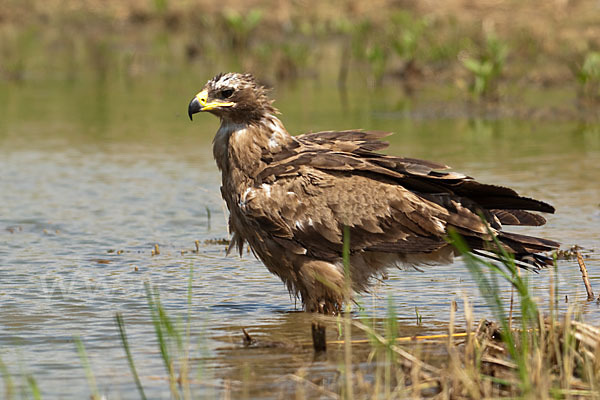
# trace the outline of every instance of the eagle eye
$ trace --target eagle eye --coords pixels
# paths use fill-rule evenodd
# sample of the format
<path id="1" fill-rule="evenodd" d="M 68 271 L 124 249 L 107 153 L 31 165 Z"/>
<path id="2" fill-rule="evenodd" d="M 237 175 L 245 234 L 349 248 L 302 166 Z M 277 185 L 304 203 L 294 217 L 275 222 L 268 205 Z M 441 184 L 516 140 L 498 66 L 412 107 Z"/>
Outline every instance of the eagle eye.
<path id="1" fill-rule="evenodd" d="M 223 99 L 226 99 L 232 96 L 234 92 L 234 90 L 230 88 L 229 88 L 221 91 L 220 94 Z"/>

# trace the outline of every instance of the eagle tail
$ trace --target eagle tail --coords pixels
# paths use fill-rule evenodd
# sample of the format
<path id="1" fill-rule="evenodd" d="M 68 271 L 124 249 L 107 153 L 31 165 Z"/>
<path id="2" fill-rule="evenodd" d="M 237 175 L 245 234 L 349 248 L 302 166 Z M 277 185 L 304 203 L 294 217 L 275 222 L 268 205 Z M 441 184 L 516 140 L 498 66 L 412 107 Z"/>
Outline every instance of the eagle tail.
<path id="1" fill-rule="evenodd" d="M 535 271 L 553 265 L 553 258 L 539 253 L 549 252 L 558 248 L 561 243 L 547 239 L 524 235 L 507 232 L 498 232 L 498 239 L 505 250 L 514 256 L 515 264 L 521 268 Z M 472 249 L 474 254 L 498 261 L 503 261 L 496 253 L 490 251 L 488 242 L 477 241 L 477 243 L 471 241 Z"/>

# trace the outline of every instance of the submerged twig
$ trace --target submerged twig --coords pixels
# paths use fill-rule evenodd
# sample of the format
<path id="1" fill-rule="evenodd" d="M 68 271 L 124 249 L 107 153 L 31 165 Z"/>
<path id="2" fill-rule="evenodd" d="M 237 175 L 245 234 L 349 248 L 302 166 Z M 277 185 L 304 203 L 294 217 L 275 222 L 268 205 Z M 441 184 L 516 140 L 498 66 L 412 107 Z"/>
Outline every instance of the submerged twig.
<path id="1" fill-rule="evenodd" d="M 248 333 L 244 328 L 242 328 L 243 336 L 244 334 L 243 343 L 246 348 L 256 342 Z"/>
<path id="2" fill-rule="evenodd" d="M 587 300 L 590 301 L 594 300 L 594 296 L 592 288 L 589 279 L 586 267 L 581 254 L 578 250 L 576 254 L 577 259 L 580 269 L 582 276 L 583 281 L 586 289 L 587 295 Z"/>
<path id="3" fill-rule="evenodd" d="M 428 340 L 432 340 L 452 338 L 462 338 L 467 337 L 474 334 L 473 332 L 471 333 L 462 332 L 462 333 L 445 334 L 423 335 L 408 336 L 404 337 L 399 337 L 392 340 L 395 342 L 408 342 Z M 369 343 L 372 341 L 369 339 L 356 339 L 351 341 L 352 344 L 364 344 Z M 343 344 L 345 340 L 334 340 L 326 342 L 329 344 Z"/>

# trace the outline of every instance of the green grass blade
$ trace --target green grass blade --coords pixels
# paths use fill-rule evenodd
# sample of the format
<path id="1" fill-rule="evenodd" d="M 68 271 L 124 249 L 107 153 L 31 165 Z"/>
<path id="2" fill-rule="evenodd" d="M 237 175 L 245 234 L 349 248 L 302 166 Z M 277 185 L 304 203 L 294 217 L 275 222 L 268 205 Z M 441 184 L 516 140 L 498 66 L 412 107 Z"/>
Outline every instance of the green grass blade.
<path id="1" fill-rule="evenodd" d="M 177 387 L 177 379 L 174 368 L 173 360 L 170 355 L 168 341 L 168 335 L 174 335 L 175 329 L 160 302 L 160 297 L 157 289 L 152 290 L 149 283 L 145 281 L 144 285 L 145 287 L 147 300 L 156 334 L 160 352 L 168 375 L 170 386 L 172 396 L 177 399 L 180 397 Z M 177 335 L 173 337 L 179 337 Z"/>
<path id="2" fill-rule="evenodd" d="M 345 288 L 344 333 L 344 353 L 345 365 L 344 369 L 345 383 L 345 398 L 351 400 L 354 398 L 353 388 L 352 369 L 351 326 L 352 326 L 351 317 L 351 308 L 350 304 L 352 287 L 350 267 L 350 231 L 348 226 L 344 226 L 343 233 L 343 260 L 345 276 Z"/>
<path id="3" fill-rule="evenodd" d="M 523 316 L 524 312 L 533 310 L 537 311 L 537 307 L 529 295 L 527 287 L 515 271 L 512 276 L 495 264 L 483 260 L 472 254 L 464 239 L 455 231 L 450 228 L 449 233 L 450 241 L 462 255 L 469 271 L 477 283 L 480 292 L 494 313 L 501 326 L 501 335 L 510 355 L 517 365 L 522 393 L 529 393 L 531 389 L 531 383 L 529 375 L 529 370 L 526 357 L 530 346 L 526 326 L 534 321 L 530 321 L 527 313 Z M 515 287 L 520 297 L 522 308 L 522 325 L 520 347 L 517 346 L 517 341 L 509 327 L 503 302 L 495 273 L 499 273 Z M 501 257 L 502 265 L 510 271 L 515 266 L 509 262 L 510 257 L 503 257 L 502 251 L 498 251 L 497 255 Z M 486 267 L 490 274 L 489 279 L 481 266 Z M 524 307 L 522 303 L 530 303 Z M 525 307 L 529 307 L 526 311 Z"/>
<path id="4" fill-rule="evenodd" d="M 125 324 L 122 315 L 119 313 L 115 313 L 115 321 L 118 327 L 120 336 L 122 343 L 123 347 L 125 350 L 131 372 L 133 376 L 140 395 L 141 399 L 146 400 L 146 397 L 132 357 L 125 329 Z"/>
<path id="5" fill-rule="evenodd" d="M 32 398 L 35 400 L 41 400 L 41 393 L 38 385 L 35 379 L 32 375 L 28 375 L 27 378 L 27 382 L 32 394 Z"/>
<path id="6" fill-rule="evenodd" d="M 85 347 L 80 337 L 76 335 L 74 338 L 78 354 L 82 363 L 90 389 L 92 392 L 92 400 L 100 399 L 100 395 L 97 386 L 95 377 L 93 373 Z"/>
<path id="7" fill-rule="evenodd" d="M 6 365 L 3 361 L 1 357 L 0 358 L 0 372 L 2 376 L 4 383 L 5 392 L 5 397 L 7 400 L 12 398 L 14 393 L 14 384 L 13 384 L 11 376 Z"/>

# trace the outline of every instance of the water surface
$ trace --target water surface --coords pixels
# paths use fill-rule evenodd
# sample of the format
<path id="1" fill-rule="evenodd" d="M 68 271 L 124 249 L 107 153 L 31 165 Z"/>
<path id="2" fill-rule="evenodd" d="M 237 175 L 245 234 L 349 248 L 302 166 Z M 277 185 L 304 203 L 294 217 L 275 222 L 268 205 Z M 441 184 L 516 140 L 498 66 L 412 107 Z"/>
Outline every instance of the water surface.
<path id="1" fill-rule="evenodd" d="M 296 387 L 286 374 L 302 372 L 332 381 L 338 372 L 338 356 L 334 347 L 328 359 L 314 363 L 309 344 L 311 317 L 301 312 L 282 284 L 251 255 L 225 257 L 225 246 L 210 240 L 227 238 L 226 216 L 219 192 L 220 178 L 211 156 L 211 140 L 219 121 L 208 115 L 199 115 L 192 124 L 186 117 L 187 103 L 208 77 L 191 77 L 126 85 L 106 82 L 66 85 L 56 82 L 0 87 L 0 232 L 0 356 L 13 376 L 34 375 L 45 398 L 82 398 L 89 395 L 89 387 L 72 338 L 79 334 L 85 345 L 101 392 L 112 398 L 138 398 L 113 319 L 116 312 L 123 313 L 135 361 L 147 394 L 153 398 L 169 398 L 169 390 L 147 304 L 144 281 L 158 288 L 163 303 L 176 319 L 191 314 L 191 356 L 198 395 L 220 395 L 228 390 L 255 397 L 274 398 Z M 393 131 L 389 153 L 441 161 L 484 182 L 509 185 L 525 195 L 551 202 L 557 210 L 544 227 L 517 230 L 559 240 L 565 249 L 575 244 L 583 246 L 593 287 L 600 291 L 599 245 L 600 239 L 600 125 L 574 121 L 467 118 L 458 115 L 432 118 L 425 103 L 414 104 L 392 87 L 365 94 L 364 90 L 351 91 L 345 106 L 334 87 L 309 81 L 275 91 L 283 122 L 293 134 L 310 130 L 363 128 Z M 366 314 L 375 319 L 385 317 L 389 298 L 394 303 L 402 335 L 442 332 L 447 326 L 451 300 L 459 301 L 458 324 L 464 325 L 462 298 L 474 304 L 476 319 L 493 317 L 460 259 L 453 264 L 408 271 L 391 270 L 389 278 L 359 300 Z M 558 262 L 560 295 L 579 305 L 585 321 L 600 325 L 600 310 L 596 302 L 584 303 L 585 294 L 576 261 Z M 241 326 L 260 339 L 288 343 L 288 348 L 242 349 Z M 546 305 L 550 273 L 528 274 L 534 294 Z M 192 303 L 188 308 L 186 288 L 192 271 Z M 327 332 L 332 340 L 338 335 L 334 323 Z M 150 254 L 157 243 L 161 254 Z M 423 319 L 418 326 L 415 307 Z M 199 252 L 192 252 L 198 239 Z"/>

